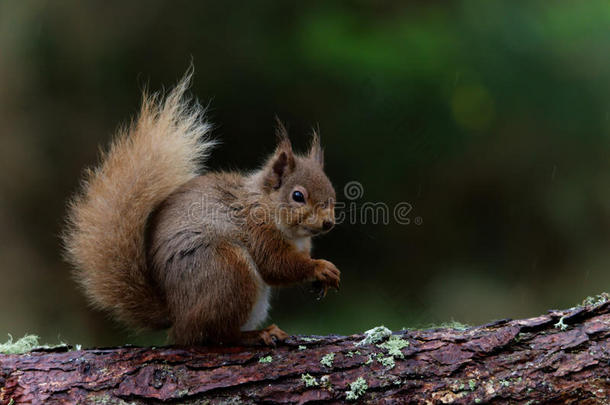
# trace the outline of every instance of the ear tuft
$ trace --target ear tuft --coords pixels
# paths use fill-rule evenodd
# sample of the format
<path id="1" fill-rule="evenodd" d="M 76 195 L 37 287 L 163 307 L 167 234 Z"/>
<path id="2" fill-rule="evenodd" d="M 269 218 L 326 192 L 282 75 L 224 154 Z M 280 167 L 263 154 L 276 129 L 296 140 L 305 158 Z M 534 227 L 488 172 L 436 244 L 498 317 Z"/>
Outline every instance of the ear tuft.
<path id="1" fill-rule="evenodd" d="M 290 141 L 285 127 L 280 120 L 276 117 L 277 126 L 276 133 L 278 140 L 278 144 L 274 153 L 270 160 L 270 169 L 268 174 L 266 177 L 266 184 L 271 188 L 276 190 L 281 187 L 283 178 L 295 168 L 295 160 Z"/>
<path id="2" fill-rule="evenodd" d="M 278 145 L 276 149 L 292 150 L 291 143 L 289 139 L 287 130 L 281 120 L 277 116 L 275 117 L 276 123 L 276 136 Z"/>
<path id="3" fill-rule="evenodd" d="M 310 149 L 309 154 L 309 158 L 313 160 L 317 163 L 322 167 L 324 166 L 324 155 L 323 150 L 321 146 L 320 138 L 318 134 L 319 130 L 317 131 L 314 129 L 312 133 L 312 137 Z"/>

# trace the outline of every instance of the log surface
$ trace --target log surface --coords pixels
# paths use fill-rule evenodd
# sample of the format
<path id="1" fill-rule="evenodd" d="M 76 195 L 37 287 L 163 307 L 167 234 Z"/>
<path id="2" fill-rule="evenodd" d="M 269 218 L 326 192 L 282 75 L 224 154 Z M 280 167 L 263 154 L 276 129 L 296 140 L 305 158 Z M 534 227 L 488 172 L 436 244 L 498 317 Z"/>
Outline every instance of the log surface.
<path id="1" fill-rule="evenodd" d="M 36 351 L 19 355 L 0 355 L 0 404 L 40 403 L 51 404 L 75 403 L 114 404 L 184 403 L 188 404 L 247 403 L 345 403 L 349 397 L 354 403 L 580 403 L 606 403 L 610 392 L 610 310 L 608 301 L 600 304 L 573 308 L 523 320 L 504 320 L 465 330 L 442 329 L 395 331 L 392 339 L 406 347 L 390 352 L 385 339 L 377 343 L 358 345 L 365 335 L 341 336 L 294 336 L 278 348 L 255 347 L 167 347 L 151 348 L 127 347 L 64 351 Z"/>

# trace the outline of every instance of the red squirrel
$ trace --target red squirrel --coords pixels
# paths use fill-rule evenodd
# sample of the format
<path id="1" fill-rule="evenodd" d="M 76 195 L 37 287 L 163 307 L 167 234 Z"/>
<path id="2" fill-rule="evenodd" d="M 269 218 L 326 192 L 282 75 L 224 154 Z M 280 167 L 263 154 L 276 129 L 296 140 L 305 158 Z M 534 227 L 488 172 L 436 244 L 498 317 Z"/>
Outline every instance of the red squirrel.
<path id="1" fill-rule="evenodd" d="M 334 224 L 335 191 L 323 169 L 324 158 L 318 135 L 314 132 L 309 152 L 303 155 L 294 153 L 284 126 L 278 123 L 278 143 L 275 151 L 258 170 L 246 173 L 204 171 L 202 165 L 214 143 L 209 137 L 210 127 L 200 106 L 189 103 L 185 96 L 191 77 L 190 73 L 164 98 L 158 94 L 144 95 L 140 115 L 128 128 L 120 130 L 97 167 L 86 171 L 81 190 L 70 202 L 66 229 L 63 236 L 67 259 L 73 265 L 75 277 L 94 306 L 109 311 L 121 322 L 138 329 L 169 329 L 170 340 L 177 344 L 274 344 L 287 338 L 287 334 L 275 325 L 257 330 L 267 317 L 271 287 L 314 281 L 325 290 L 339 287 L 340 272 L 331 262 L 310 257 L 311 237 L 330 231 Z"/>

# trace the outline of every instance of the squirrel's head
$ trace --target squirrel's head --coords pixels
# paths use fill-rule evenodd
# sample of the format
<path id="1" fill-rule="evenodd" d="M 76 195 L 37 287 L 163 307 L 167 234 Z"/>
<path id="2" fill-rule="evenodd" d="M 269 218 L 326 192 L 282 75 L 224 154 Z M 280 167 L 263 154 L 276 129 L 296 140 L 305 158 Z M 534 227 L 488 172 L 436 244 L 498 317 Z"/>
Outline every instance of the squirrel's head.
<path id="1" fill-rule="evenodd" d="M 334 211 L 336 198 L 334 188 L 323 170 L 324 162 L 323 152 L 318 134 L 314 131 L 309 152 L 305 155 L 298 155 L 293 152 L 285 127 L 278 120 L 278 144 L 274 153 L 268 160 L 263 169 L 263 192 L 267 194 L 273 205 L 272 209 L 276 210 L 274 217 L 277 224 L 287 236 L 294 239 L 298 238 L 318 235 L 329 231 L 335 225 L 335 215 Z"/>

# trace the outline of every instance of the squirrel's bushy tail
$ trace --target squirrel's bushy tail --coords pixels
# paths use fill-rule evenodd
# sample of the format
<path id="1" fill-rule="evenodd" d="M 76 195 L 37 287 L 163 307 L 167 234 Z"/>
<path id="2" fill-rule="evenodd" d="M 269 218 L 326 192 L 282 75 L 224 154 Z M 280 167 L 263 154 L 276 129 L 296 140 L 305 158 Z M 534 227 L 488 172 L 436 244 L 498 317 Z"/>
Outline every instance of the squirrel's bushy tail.
<path id="1" fill-rule="evenodd" d="M 210 125 L 204 121 L 204 110 L 198 105 L 191 106 L 183 96 L 190 83 L 191 72 L 163 99 L 158 93 L 151 96 L 144 95 L 140 116 L 126 129 L 121 129 L 107 152 L 103 153 L 99 166 L 86 172 L 81 192 L 70 202 L 67 227 L 63 236 L 67 258 L 75 266 L 75 275 L 93 304 L 97 307 L 109 310 L 120 320 L 132 326 L 142 328 L 161 328 L 170 326 L 164 298 L 160 296 L 151 282 L 147 266 L 145 240 L 147 220 L 152 211 L 178 187 L 197 175 L 213 143 L 208 138 Z"/>

